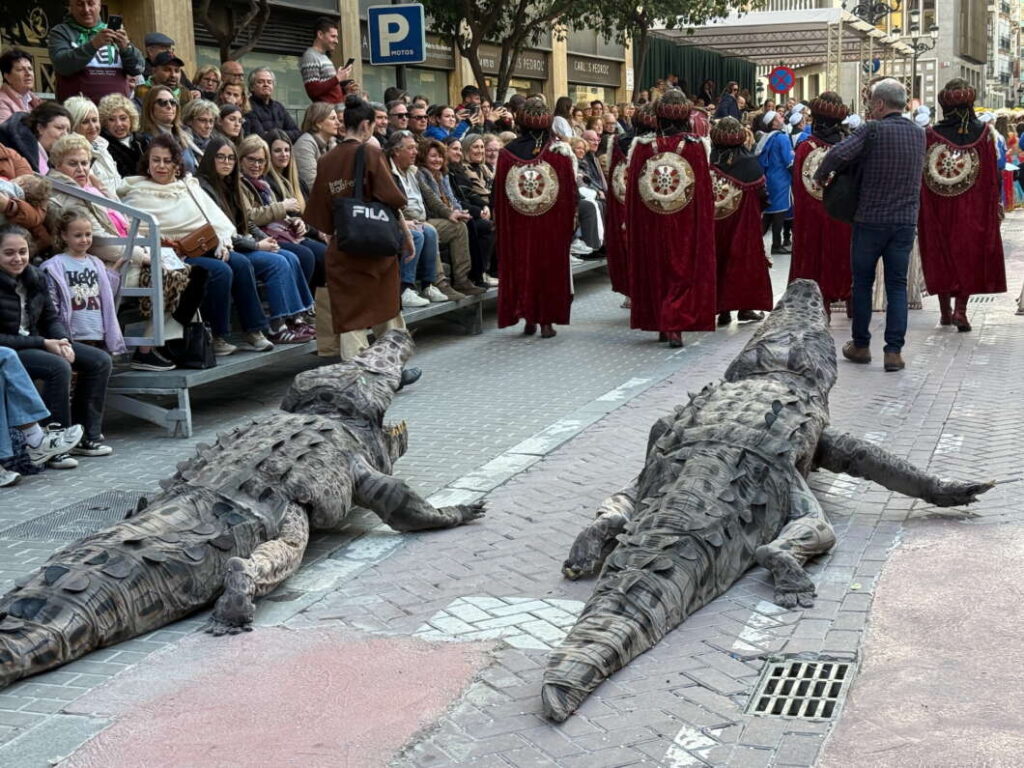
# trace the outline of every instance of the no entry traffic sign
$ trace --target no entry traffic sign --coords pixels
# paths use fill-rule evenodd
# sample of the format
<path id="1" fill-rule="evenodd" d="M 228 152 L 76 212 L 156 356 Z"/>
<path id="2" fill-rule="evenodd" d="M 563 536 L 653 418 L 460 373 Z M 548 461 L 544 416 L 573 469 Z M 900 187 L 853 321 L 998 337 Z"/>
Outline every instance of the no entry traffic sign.
<path id="1" fill-rule="evenodd" d="M 772 70 L 768 77 L 769 88 L 776 94 L 783 94 L 791 90 L 795 84 L 796 76 L 793 69 L 785 66 L 779 66 Z"/>

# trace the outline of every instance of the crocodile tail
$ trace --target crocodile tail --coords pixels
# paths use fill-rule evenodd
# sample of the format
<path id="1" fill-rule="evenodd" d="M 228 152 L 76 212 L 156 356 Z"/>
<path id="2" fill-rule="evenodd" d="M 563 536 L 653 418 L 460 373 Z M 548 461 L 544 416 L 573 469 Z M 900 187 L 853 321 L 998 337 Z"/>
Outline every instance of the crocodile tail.
<path id="1" fill-rule="evenodd" d="M 31 624 L 8 616 L 0 621 L 0 690 L 21 679 L 59 666 L 69 661 L 67 640 L 60 631 L 50 626 Z M 83 624 L 78 634 L 87 633 L 91 630 Z"/>
<path id="2" fill-rule="evenodd" d="M 543 677 L 542 702 L 545 715 L 554 721 L 563 722 L 602 681 L 657 643 L 666 633 L 679 624 L 692 608 L 700 590 L 696 577 L 696 563 L 662 555 L 643 556 L 639 553 L 621 552 L 621 547 L 611 555 L 594 596 L 587 603 L 579 620 L 559 647 L 551 654 Z M 623 560 L 636 560 L 638 555 L 649 562 L 640 567 L 620 568 Z"/>

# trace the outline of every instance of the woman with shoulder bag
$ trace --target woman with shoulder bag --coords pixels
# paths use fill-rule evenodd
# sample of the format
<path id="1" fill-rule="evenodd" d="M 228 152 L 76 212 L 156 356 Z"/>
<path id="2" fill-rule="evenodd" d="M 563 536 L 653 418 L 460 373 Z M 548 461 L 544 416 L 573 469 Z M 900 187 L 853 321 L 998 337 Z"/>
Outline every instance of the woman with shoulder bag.
<path id="1" fill-rule="evenodd" d="M 157 135 L 145 151 L 140 169 L 144 175 L 125 178 L 122 196 L 123 202 L 154 215 L 160 228 L 161 236 L 172 244 L 187 264 L 201 267 L 208 272 L 206 296 L 203 302 L 204 315 L 210 324 L 214 338 L 214 353 L 218 356 L 230 355 L 238 349 L 225 338 L 230 330 L 231 298 L 235 298 L 246 332 L 266 327 L 251 262 L 242 254 L 231 251 L 233 235 L 237 233 L 235 225 L 205 193 L 193 177 L 182 175 L 180 148 L 171 136 Z"/>

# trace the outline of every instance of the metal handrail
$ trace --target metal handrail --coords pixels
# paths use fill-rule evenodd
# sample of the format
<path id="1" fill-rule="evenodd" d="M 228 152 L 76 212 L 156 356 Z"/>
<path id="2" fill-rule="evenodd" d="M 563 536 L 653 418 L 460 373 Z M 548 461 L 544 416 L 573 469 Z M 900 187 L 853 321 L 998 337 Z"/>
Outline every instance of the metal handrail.
<path id="1" fill-rule="evenodd" d="M 49 178 L 54 189 L 77 199 L 121 213 L 131 221 L 127 237 L 103 237 L 103 244 L 125 245 L 128 256 L 121 268 L 121 280 L 115 303 L 119 304 L 122 297 L 149 297 L 151 304 L 151 318 L 152 336 L 125 336 L 125 342 L 128 347 L 147 346 L 162 346 L 165 340 L 160 237 L 158 221 L 149 213 L 129 206 L 119 201 L 88 192 L 76 185 L 71 185 Z M 151 280 L 149 287 L 126 287 L 124 283 L 130 266 L 130 255 L 137 244 L 147 247 L 150 255 Z M 147 235 L 139 236 L 140 223 L 147 225 Z"/>

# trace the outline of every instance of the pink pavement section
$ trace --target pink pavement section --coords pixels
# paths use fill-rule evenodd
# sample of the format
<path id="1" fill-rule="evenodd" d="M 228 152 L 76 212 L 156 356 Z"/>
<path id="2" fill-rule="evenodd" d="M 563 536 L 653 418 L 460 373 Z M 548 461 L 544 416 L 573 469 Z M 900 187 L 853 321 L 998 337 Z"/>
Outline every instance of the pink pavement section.
<path id="1" fill-rule="evenodd" d="M 66 707 L 68 712 L 113 717 L 116 722 L 59 764 L 61 768 L 288 768 L 381 768 L 417 731 L 432 724 L 488 662 L 486 644 L 429 643 L 408 638 L 372 637 L 349 631 L 310 629 L 258 628 L 250 633 L 222 638 L 193 634 Z"/>
<path id="2" fill-rule="evenodd" d="M 883 570 L 871 614 L 862 667 L 837 726 L 818 764 L 819 768 L 1020 768 L 1024 763 L 1024 592 L 1024 526 L 945 522 L 913 524 Z"/>

